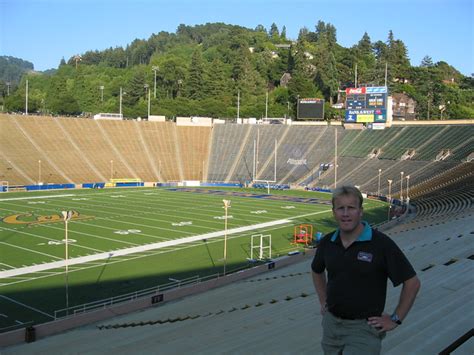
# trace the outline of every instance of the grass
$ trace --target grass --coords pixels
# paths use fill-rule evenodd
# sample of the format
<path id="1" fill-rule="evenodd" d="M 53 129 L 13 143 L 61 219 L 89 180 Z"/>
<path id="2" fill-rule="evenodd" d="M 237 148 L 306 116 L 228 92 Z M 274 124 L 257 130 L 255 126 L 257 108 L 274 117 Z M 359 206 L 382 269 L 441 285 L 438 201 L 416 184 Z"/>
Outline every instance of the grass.
<path id="1" fill-rule="evenodd" d="M 60 211 L 71 210 L 76 212 L 68 225 L 68 257 L 71 263 L 67 275 L 69 306 L 74 306 L 196 276 L 203 277 L 223 272 L 224 216 L 223 199 L 230 199 L 232 203 L 228 213 L 228 230 L 245 227 L 250 230 L 228 234 L 226 265 L 229 271 L 249 266 L 251 234 L 263 233 L 272 235 L 272 258 L 297 250 L 303 246 L 293 244 L 293 226 L 304 223 L 313 224 L 314 231 L 327 232 L 334 229 L 328 194 L 298 191 L 274 191 L 267 197 L 266 191 L 251 189 L 193 189 L 131 188 L 124 189 L 83 190 L 4 194 L 0 196 L 0 272 L 31 266 L 46 265 L 53 262 L 64 262 L 66 249 L 64 224 Z M 64 265 L 0 279 L 0 332 L 12 327 L 52 320 L 55 311 L 66 306 L 65 296 L 66 274 Z M 217 237 L 200 237 L 191 242 L 116 256 L 120 250 L 219 232 Z M 386 215 L 386 205 L 376 201 L 366 200 L 364 206 L 366 219 L 372 223 L 382 221 Z M 71 260 L 106 253 L 103 258 L 72 265 Z M 250 226 L 287 219 L 285 223 L 258 229 Z"/>

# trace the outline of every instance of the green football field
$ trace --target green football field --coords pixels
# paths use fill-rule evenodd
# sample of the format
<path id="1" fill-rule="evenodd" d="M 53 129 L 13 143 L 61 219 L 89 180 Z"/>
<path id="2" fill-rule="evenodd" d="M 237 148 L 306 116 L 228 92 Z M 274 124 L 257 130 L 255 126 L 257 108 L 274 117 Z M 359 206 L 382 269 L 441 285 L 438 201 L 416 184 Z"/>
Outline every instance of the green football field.
<path id="1" fill-rule="evenodd" d="M 67 304 L 72 307 L 161 285 L 173 286 L 184 280 L 222 274 L 225 266 L 228 273 L 251 265 L 248 259 L 251 255 L 251 236 L 257 234 L 271 235 L 271 258 L 304 248 L 293 243 L 294 225 L 311 224 L 316 232 L 326 233 L 334 228 L 329 194 L 299 191 L 272 191 L 268 196 L 264 190 L 217 188 L 134 188 L 87 190 L 71 190 L 0 194 L 0 332 L 31 324 L 53 320 L 57 311 L 65 308 Z M 387 205 L 378 201 L 366 200 L 364 206 L 366 219 L 371 223 L 381 222 L 387 215 Z M 232 201 L 227 218 L 226 257 L 224 261 L 225 218 L 224 199 Z M 61 211 L 72 211 L 72 218 L 67 224 L 67 244 L 65 225 Z M 254 248 L 253 257 L 258 256 L 258 248 Z M 253 240 L 257 246 L 260 238 Z"/>

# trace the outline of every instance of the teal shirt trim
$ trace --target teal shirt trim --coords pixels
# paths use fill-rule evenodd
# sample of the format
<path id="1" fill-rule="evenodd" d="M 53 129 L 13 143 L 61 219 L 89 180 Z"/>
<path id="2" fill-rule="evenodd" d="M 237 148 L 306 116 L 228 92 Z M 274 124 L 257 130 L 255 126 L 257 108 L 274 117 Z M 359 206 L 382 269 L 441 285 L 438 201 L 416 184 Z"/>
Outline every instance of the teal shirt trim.
<path id="1" fill-rule="evenodd" d="M 369 224 L 365 221 L 362 221 L 364 228 L 362 232 L 359 236 L 356 241 L 368 241 L 372 240 L 372 229 Z M 333 242 L 337 241 L 336 240 L 339 236 L 339 227 L 335 232 L 331 238 L 331 241 Z"/>

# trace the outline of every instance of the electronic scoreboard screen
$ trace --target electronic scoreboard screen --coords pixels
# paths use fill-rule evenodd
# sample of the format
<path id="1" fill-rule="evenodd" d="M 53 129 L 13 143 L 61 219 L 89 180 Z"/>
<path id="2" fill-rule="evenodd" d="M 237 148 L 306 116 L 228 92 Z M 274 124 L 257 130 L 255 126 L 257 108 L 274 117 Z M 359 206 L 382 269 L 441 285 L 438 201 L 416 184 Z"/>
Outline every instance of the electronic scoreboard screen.
<path id="1" fill-rule="evenodd" d="M 324 100 L 316 98 L 305 98 L 298 100 L 298 104 L 297 115 L 298 119 L 324 119 Z"/>
<path id="2" fill-rule="evenodd" d="M 346 89 L 346 109 L 345 122 L 350 123 L 382 123 L 386 122 L 387 102 L 387 96 L 388 92 L 387 87 L 363 87 L 359 88 L 350 88 Z"/>

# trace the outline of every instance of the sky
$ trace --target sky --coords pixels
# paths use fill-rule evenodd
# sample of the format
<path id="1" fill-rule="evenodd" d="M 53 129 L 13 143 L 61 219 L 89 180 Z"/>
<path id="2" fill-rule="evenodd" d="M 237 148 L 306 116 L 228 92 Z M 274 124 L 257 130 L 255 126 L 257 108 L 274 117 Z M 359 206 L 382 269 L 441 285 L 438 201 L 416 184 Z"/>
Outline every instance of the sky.
<path id="1" fill-rule="evenodd" d="M 313 32 L 319 19 L 336 27 L 338 44 L 348 48 L 358 43 L 366 31 L 373 42 L 387 40 L 389 31 L 393 31 L 394 37 L 403 41 L 407 48 L 410 61 L 413 66 L 418 66 L 427 54 L 435 62 L 444 61 L 469 77 L 474 71 L 474 0 L 269 0 L 70 0 L 0 0 L 0 55 L 12 56 L 33 62 L 35 70 L 42 71 L 57 67 L 63 57 L 67 60 L 77 54 L 119 46 L 125 47 L 135 39 L 148 39 L 152 34 L 163 31 L 174 33 L 180 24 L 191 25 L 220 22 L 254 29 L 259 23 L 269 30 L 273 22 L 281 29 L 285 25 L 288 39 L 297 39 L 300 29 L 305 27 Z"/>

